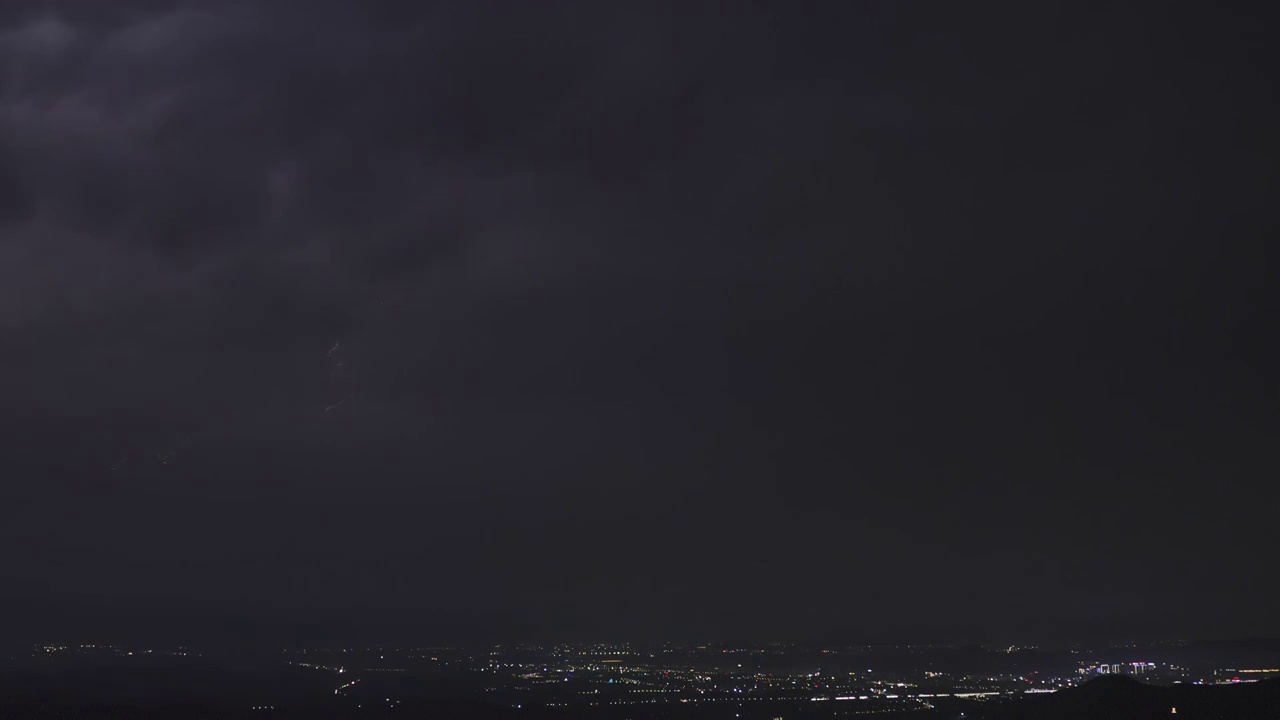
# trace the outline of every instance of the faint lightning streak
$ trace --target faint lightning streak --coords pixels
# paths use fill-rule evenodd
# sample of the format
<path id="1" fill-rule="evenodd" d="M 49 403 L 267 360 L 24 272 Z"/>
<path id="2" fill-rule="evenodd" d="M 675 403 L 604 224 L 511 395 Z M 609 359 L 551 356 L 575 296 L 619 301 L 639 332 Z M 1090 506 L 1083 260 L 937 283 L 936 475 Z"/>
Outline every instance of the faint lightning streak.
<path id="1" fill-rule="evenodd" d="M 343 405 L 350 396 L 348 396 L 337 402 L 327 406 L 324 408 L 324 412 L 328 412 L 337 408 Z"/>
<path id="2" fill-rule="evenodd" d="M 125 453 L 123 457 L 122 457 L 110 468 L 110 472 L 114 472 L 119 469 L 123 466 L 130 460 L 132 456 L 132 451 Z"/>

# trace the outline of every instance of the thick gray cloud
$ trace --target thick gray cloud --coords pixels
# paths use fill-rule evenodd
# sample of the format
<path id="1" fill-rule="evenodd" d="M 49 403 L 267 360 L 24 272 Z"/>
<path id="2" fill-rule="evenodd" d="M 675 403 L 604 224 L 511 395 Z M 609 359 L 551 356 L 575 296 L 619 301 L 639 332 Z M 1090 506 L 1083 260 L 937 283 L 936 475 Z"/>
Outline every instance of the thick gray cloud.
<path id="1" fill-rule="evenodd" d="M 769 632 L 811 631 L 878 614 L 899 628 L 928 613 L 944 626 L 1010 627 L 1021 603 L 1069 612 L 1077 603 L 1170 591 L 1172 568 L 1110 553 L 1148 535 L 1178 535 L 1196 516 L 1215 526 L 1237 509 L 1196 498 L 1196 479 L 1236 457 L 1220 484 L 1242 490 L 1263 473 L 1274 414 L 1263 325 L 1268 157 L 1255 151 L 1274 113 L 1249 70 L 1258 26 L 1245 16 L 1017 10 L 996 27 L 971 11 L 889 3 L 800 10 L 616 3 L 82 2 L 0 9 L 0 368 L 8 484 L 0 508 L 15 576 L 60 592 L 235 609 L 250 592 L 279 607 L 485 608 L 577 630 L 740 629 L 767 615 Z M 1176 543 L 1202 578 L 1234 582 L 1200 555 L 1263 535 L 1247 517 L 1211 543 L 1190 534 Z M 1020 587 L 1001 584 L 1014 536 L 1022 566 L 1051 568 Z M 900 590 L 864 592 L 848 563 Z M 939 582 L 972 589 L 955 608 L 938 597 Z M 1170 488 L 1155 499 L 1146 490 L 1157 475 Z M 1181 607 L 1201 609 L 1208 596 L 1188 594 Z M 1079 552 L 1104 558 L 1077 568 Z"/>

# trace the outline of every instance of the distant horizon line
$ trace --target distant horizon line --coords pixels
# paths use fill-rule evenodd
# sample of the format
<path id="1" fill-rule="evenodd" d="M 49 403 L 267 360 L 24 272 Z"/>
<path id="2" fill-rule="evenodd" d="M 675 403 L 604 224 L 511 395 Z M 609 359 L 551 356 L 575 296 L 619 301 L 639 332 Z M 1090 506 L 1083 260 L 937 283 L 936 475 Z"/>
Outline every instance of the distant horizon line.
<path id="1" fill-rule="evenodd" d="M 1174 638 L 1055 642 L 1013 642 L 893 641 L 887 640 L 864 642 L 826 642 L 818 640 L 583 640 L 485 640 L 428 642 L 384 640 L 361 640 L 306 642 L 286 642 L 270 639 L 240 644 L 257 647 L 280 646 L 321 649 L 365 649 L 388 648 L 413 649 L 454 649 L 563 646 L 579 648 L 593 647 L 640 648 L 649 649 L 663 647 L 682 650 L 709 649 L 733 650 L 746 649 L 796 648 L 809 650 L 875 648 L 976 648 L 993 652 L 1048 651 L 1082 648 L 1099 648 L 1185 646 L 1215 644 L 1280 643 L 1280 637 L 1258 635 L 1223 638 Z M 143 638 L 102 640 L 45 637 L 37 640 L 25 640 L 18 644 L 34 648 L 49 647 L 84 649 L 107 648 L 131 649 L 142 645 L 152 645 L 161 649 L 197 649 L 221 644 L 194 638 L 176 639 Z"/>

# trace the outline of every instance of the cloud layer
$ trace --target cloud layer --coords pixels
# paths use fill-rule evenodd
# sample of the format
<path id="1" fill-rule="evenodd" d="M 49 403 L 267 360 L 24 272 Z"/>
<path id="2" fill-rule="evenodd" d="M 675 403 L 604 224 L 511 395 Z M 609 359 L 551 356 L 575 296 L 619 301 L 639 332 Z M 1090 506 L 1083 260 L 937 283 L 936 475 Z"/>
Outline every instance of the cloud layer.
<path id="1" fill-rule="evenodd" d="M 1151 597 L 1190 585 L 1181 569 L 1130 554 L 1150 537 L 1169 537 L 1203 586 L 1243 587 L 1249 568 L 1217 551 L 1265 539 L 1254 510 L 1200 495 L 1206 476 L 1234 494 L 1268 473 L 1276 420 L 1264 247 L 1271 159 L 1258 151 L 1275 115 L 1253 61 L 1259 24 L 1246 17 L 1022 9 L 994 24 L 965 11 L 859 4 L 817 12 L 586 3 L 83 2 L 0 10 L 0 354 L 7 485 L 0 512 L 11 547 L 0 556 L 26 584 L 59 593 L 179 606 L 464 609 L 521 616 L 535 627 L 586 632 L 815 632 L 874 616 L 903 629 L 927 614 L 939 628 L 1015 628 L 1032 605 L 1063 614 L 1119 592 Z M 1217 600 L 1186 590 L 1186 618 Z M 893 578 L 891 592 L 857 577 Z M 958 601 L 938 586 L 969 588 Z M 1001 568 L 1027 569 L 1015 584 Z"/>

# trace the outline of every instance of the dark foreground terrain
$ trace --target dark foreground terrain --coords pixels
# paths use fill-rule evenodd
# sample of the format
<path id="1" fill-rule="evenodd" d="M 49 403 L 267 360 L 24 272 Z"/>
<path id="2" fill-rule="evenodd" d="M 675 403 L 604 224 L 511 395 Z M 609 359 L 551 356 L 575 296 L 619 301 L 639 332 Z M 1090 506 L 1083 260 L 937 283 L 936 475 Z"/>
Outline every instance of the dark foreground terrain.
<path id="1" fill-rule="evenodd" d="M 992 720 L 1145 720 L 1158 718 L 1243 720 L 1280 718 L 1280 681 L 1274 680 L 1239 685 L 1178 685 L 1166 687 L 1150 686 L 1124 676 L 1109 676 L 1096 679 L 1080 687 L 1049 695 L 1027 698 L 1002 706 L 989 708 L 989 712 L 971 715 Z"/>

